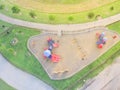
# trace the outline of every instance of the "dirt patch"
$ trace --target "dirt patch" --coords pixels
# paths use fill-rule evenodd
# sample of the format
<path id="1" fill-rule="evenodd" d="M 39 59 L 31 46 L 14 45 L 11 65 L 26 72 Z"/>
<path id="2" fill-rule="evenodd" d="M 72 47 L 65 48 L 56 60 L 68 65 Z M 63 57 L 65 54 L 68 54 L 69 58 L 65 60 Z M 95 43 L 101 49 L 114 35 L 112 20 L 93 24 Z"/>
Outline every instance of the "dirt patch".
<path id="1" fill-rule="evenodd" d="M 36 57 L 40 62 L 51 79 L 64 79 L 70 77 L 82 69 L 87 65 L 91 63 L 95 60 L 101 55 L 105 52 L 117 42 L 118 42 L 120 38 L 119 37 L 116 33 L 106 30 L 93 30 L 95 31 L 86 32 L 81 34 L 71 35 L 64 35 L 61 37 L 57 37 L 56 35 L 44 34 L 36 36 L 35 36 L 29 39 L 28 46 L 30 50 Z M 54 53 L 58 55 L 60 55 L 61 58 L 59 62 L 58 63 L 54 63 L 50 60 L 45 60 L 42 55 L 43 55 L 44 48 L 48 47 L 47 42 L 47 38 L 50 37 L 54 40 L 57 41 L 59 41 L 59 47 L 54 49 L 53 52 Z M 97 39 L 96 37 L 96 33 L 102 33 L 100 32 L 105 32 L 106 36 L 108 39 L 107 43 L 104 45 L 102 49 L 97 48 L 96 43 Z M 115 35 L 118 37 L 115 39 L 113 39 L 114 34 Z"/>

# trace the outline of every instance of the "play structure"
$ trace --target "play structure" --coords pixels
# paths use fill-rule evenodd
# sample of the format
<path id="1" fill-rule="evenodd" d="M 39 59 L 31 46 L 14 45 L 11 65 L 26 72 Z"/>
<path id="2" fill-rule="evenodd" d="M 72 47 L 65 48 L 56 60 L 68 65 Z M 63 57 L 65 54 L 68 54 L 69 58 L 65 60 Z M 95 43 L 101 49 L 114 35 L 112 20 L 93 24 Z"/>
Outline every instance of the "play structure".
<path id="1" fill-rule="evenodd" d="M 47 40 L 48 46 L 48 48 L 45 48 L 43 54 L 44 58 L 46 58 L 52 61 L 53 62 L 58 62 L 60 60 L 60 56 L 52 53 L 53 49 L 58 47 L 59 46 L 57 42 L 56 44 L 55 42 L 52 38 L 48 38 Z"/>
<path id="2" fill-rule="evenodd" d="M 98 39 L 98 41 L 96 43 L 98 47 L 99 48 L 103 48 L 103 45 L 106 44 L 107 40 L 107 37 L 105 37 L 105 32 L 100 33 L 102 34 L 98 33 L 96 33 L 96 35 Z"/>

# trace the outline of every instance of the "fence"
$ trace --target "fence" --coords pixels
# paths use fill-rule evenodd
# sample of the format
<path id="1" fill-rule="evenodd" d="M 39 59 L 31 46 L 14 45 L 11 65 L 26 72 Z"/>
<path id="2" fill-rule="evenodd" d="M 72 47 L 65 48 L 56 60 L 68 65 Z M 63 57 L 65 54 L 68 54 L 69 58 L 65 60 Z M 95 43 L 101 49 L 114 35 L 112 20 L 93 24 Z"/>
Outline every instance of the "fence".
<path id="1" fill-rule="evenodd" d="M 80 29 L 76 30 L 70 30 L 72 31 L 68 30 L 61 30 L 61 34 L 63 35 L 67 35 L 80 34 L 85 32 L 89 32 L 95 30 L 108 30 L 106 28 L 101 26 L 102 27 L 96 27 L 87 29 L 79 30 Z M 44 31 L 50 34 L 58 34 L 59 33 L 59 29 L 58 31 L 52 31 L 46 30 Z"/>

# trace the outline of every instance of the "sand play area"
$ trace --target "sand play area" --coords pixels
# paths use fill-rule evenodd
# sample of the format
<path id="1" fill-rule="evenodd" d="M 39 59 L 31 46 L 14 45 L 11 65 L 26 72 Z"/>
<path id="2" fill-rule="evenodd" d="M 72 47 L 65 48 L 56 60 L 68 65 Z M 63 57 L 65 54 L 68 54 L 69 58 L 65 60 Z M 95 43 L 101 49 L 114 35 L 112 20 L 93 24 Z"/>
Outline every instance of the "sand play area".
<path id="1" fill-rule="evenodd" d="M 42 65 L 45 70 L 51 79 L 57 80 L 64 79 L 65 79 L 72 76 L 73 75 L 78 72 L 86 66 L 93 62 L 95 60 L 101 55 L 105 52 L 115 44 L 119 41 L 120 38 L 117 33 L 107 30 L 95 30 L 91 31 L 88 31 L 80 34 L 68 35 L 63 35 L 60 37 L 56 36 L 58 35 L 46 34 L 42 34 L 35 36 L 31 37 L 28 42 L 28 47 L 29 49 Z M 54 40 L 59 44 L 59 47 L 53 49 L 52 53 L 54 53 L 60 56 L 60 61 L 56 63 L 51 61 L 52 60 L 45 59 L 43 56 L 44 49 L 48 47 L 47 38 L 50 37 Z M 104 32 L 106 37 L 107 37 L 107 41 L 105 45 L 101 49 L 97 47 L 96 43 L 98 38 L 96 37 L 96 33 L 101 33 Z M 113 35 L 114 37 L 116 34 L 117 38 L 113 39 Z"/>

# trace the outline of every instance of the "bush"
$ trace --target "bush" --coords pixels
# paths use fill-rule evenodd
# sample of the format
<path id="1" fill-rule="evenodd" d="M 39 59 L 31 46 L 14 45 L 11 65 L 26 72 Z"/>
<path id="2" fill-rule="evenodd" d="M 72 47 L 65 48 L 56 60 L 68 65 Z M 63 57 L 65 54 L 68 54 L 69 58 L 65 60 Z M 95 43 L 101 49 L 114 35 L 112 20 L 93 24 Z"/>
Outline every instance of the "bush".
<path id="1" fill-rule="evenodd" d="M 9 48 L 8 50 L 12 55 L 14 52 L 15 51 L 11 48 Z"/>
<path id="2" fill-rule="evenodd" d="M 88 18 L 90 19 L 94 17 L 94 12 L 93 14 L 92 12 L 88 14 Z"/>
<path id="3" fill-rule="evenodd" d="M 29 15 L 33 18 L 37 17 L 36 16 L 36 13 L 32 11 L 28 13 L 30 14 Z"/>
<path id="4" fill-rule="evenodd" d="M 16 6 L 14 6 L 11 8 L 13 13 L 19 13 L 20 11 L 20 9 Z"/>
<path id="5" fill-rule="evenodd" d="M 110 10 L 113 11 L 114 9 L 113 5 L 112 7 L 111 5 Z"/>
<path id="6" fill-rule="evenodd" d="M 71 16 L 69 16 L 68 19 L 70 21 L 72 21 L 74 18 Z"/>
<path id="7" fill-rule="evenodd" d="M 53 21 L 54 19 L 55 21 L 55 16 L 51 15 L 49 16 L 49 20 Z"/>
<path id="8" fill-rule="evenodd" d="M 5 5 L 0 5 L 0 9 L 4 9 L 5 7 Z"/>
<path id="9" fill-rule="evenodd" d="M 98 19 L 102 19 L 101 15 L 96 15 L 95 19 L 100 20 Z"/>

